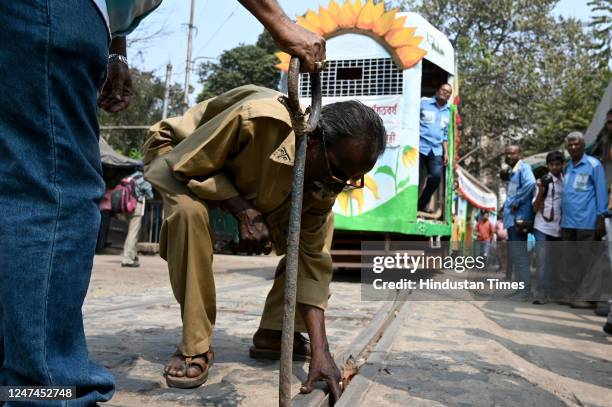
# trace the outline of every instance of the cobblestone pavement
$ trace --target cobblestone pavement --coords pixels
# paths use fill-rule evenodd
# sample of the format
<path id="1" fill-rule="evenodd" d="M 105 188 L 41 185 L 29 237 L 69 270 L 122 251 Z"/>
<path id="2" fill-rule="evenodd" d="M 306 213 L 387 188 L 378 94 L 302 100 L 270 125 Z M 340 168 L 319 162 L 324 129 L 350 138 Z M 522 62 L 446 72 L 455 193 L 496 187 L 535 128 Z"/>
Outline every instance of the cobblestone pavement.
<path id="1" fill-rule="evenodd" d="M 165 262 L 157 256 L 141 256 L 141 268 L 120 268 L 120 256 L 104 255 L 96 256 L 91 286 L 84 308 L 84 318 L 89 347 L 93 358 L 109 368 L 117 378 L 117 391 L 108 406 L 176 406 L 183 405 L 214 406 L 269 406 L 278 404 L 278 363 L 250 360 L 248 353 L 252 335 L 257 328 L 266 295 L 272 283 L 277 257 L 215 256 L 214 271 L 216 280 L 218 313 L 213 340 L 215 359 L 208 381 L 203 387 L 192 390 L 167 389 L 162 373 L 164 365 L 176 348 L 180 337 L 180 310 L 171 293 Z M 333 353 L 342 352 L 371 318 L 382 303 L 360 301 L 358 277 L 349 275 L 332 283 L 333 294 L 327 313 L 328 335 Z M 295 362 L 294 393 L 298 392 L 300 380 L 306 380 L 307 365 Z"/>

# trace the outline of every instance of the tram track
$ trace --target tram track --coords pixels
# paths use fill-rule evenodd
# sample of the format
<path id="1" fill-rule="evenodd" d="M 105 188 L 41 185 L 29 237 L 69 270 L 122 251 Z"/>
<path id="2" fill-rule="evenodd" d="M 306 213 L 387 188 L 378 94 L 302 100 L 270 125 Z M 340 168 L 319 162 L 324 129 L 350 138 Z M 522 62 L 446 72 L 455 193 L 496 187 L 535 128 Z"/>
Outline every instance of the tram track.
<path id="1" fill-rule="evenodd" d="M 368 378 L 372 376 L 371 371 L 376 369 L 375 362 L 385 356 L 394 339 L 397 328 L 407 313 L 406 295 L 401 296 L 397 295 L 393 300 L 382 302 L 380 308 L 373 314 L 350 313 L 341 308 L 331 312 L 328 316 L 335 320 L 349 320 L 362 321 L 365 325 L 348 346 L 342 346 L 345 350 L 335 357 L 336 364 L 346 372 L 351 371 L 350 377 L 344 379 L 346 386 L 343 394 L 337 405 L 359 405 L 358 401 L 367 391 L 371 382 Z M 164 307 L 175 305 L 174 299 L 170 291 L 162 289 L 147 293 L 147 299 L 140 298 L 136 295 L 124 295 L 116 297 L 100 297 L 89 303 L 84 310 L 84 317 L 98 319 L 98 316 L 130 310 L 136 310 L 159 306 Z M 292 400 L 292 405 L 298 407 L 316 407 L 329 405 L 329 397 L 325 389 L 319 387 L 308 395 L 300 394 L 295 395 Z M 234 292 L 251 288 L 268 287 L 270 283 L 269 279 L 260 281 L 226 285 L 218 288 L 218 292 Z M 256 316 L 258 312 L 238 309 L 220 304 L 219 312 L 240 313 Z"/>
<path id="2" fill-rule="evenodd" d="M 372 382 L 367 378 L 372 376 L 372 372 L 377 369 L 376 364 L 383 360 L 388 353 L 401 324 L 408 314 L 407 294 L 397 294 L 393 302 L 387 302 L 379 309 L 370 322 L 357 336 L 345 350 L 335 358 L 335 362 L 343 370 L 345 378 L 345 390 L 335 406 L 357 406 L 361 398 L 367 391 Z M 292 406 L 297 407 L 327 407 L 331 405 L 327 388 L 317 388 L 309 394 L 298 394 L 292 398 Z M 347 379 L 347 371 L 352 372 Z"/>

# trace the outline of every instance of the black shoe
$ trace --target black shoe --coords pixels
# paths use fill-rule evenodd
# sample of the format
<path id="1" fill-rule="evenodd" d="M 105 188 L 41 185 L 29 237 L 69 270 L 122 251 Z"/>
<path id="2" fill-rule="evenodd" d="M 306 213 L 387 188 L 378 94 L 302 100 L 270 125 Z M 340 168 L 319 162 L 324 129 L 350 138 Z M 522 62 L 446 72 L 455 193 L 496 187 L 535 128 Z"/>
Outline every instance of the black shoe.
<path id="1" fill-rule="evenodd" d="M 550 301 L 545 299 L 535 299 L 533 302 L 533 304 L 538 305 L 542 305 L 550 303 Z"/>
<path id="2" fill-rule="evenodd" d="M 606 323 L 603 327 L 604 333 L 605 331 L 608 335 L 612 335 L 612 324 L 608 322 L 606 322 Z"/>
<path id="3" fill-rule="evenodd" d="M 610 307 L 599 307 L 601 308 L 597 308 L 593 311 L 595 315 L 603 317 L 607 317 L 610 311 Z"/>

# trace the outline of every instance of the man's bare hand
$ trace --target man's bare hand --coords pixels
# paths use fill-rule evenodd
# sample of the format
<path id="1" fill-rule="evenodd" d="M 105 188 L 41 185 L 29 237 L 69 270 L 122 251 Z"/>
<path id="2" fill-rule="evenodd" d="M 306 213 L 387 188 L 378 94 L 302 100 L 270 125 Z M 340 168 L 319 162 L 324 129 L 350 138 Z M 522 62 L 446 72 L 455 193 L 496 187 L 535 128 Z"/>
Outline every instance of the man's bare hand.
<path id="1" fill-rule="evenodd" d="M 316 381 L 324 381 L 327 383 L 331 393 L 335 402 L 340 398 L 343 389 L 341 384 L 342 376 L 340 369 L 336 365 L 331 355 L 328 350 L 321 352 L 313 352 L 311 361 L 309 367 L 307 382 L 303 384 L 300 390 L 303 393 L 307 394 L 313 391 Z"/>
<path id="2" fill-rule="evenodd" d="M 239 0 L 239 2 L 253 14 L 264 26 L 269 31 L 279 48 L 291 55 L 299 57 L 301 61 L 301 70 L 304 72 L 313 72 L 317 71 L 316 62 L 320 62 L 324 60 L 326 55 L 325 48 L 325 39 L 319 35 L 312 32 L 292 22 L 289 18 L 283 11 L 276 0 Z"/>
<path id="3" fill-rule="evenodd" d="M 318 70 L 316 63 L 326 59 L 325 39 L 319 35 L 312 32 L 294 23 L 289 23 L 280 30 L 277 35 L 273 37 L 280 49 L 292 55 L 299 57 L 301 61 L 301 72 L 314 72 Z"/>
<path id="4" fill-rule="evenodd" d="M 238 214 L 240 240 L 245 245 L 245 249 L 251 253 L 258 254 L 269 254 L 271 250 L 270 241 L 270 234 L 262 214 L 254 208 L 248 208 Z"/>
<path id="5" fill-rule="evenodd" d="M 127 65 L 119 61 L 115 61 L 109 64 L 107 79 L 99 96 L 98 101 L 98 106 L 111 113 L 115 113 L 123 110 L 128 107 L 133 93 L 131 76 Z"/>

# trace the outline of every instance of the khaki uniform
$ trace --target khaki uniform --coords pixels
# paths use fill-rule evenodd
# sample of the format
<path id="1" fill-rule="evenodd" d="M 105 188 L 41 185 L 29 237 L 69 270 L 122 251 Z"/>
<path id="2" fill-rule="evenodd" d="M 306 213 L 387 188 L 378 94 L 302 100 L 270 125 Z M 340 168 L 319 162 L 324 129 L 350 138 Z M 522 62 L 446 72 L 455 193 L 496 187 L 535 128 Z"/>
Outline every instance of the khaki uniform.
<path id="1" fill-rule="evenodd" d="M 145 177 L 162 194 L 164 201 L 164 219 L 160 239 L 160 254 L 167 261 L 174 295 L 180 304 L 183 323 L 183 336 L 180 350 L 186 357 L 203 353 L 209 349 L 216 312 L 214 280 L 212 272 L 213 245 L 208 212 L 208 204 L 241 195 L 264 215 L 277 254 L 285 254 L 295 147 L 295 138 L 286 109 L 277 99 L 280 93 L 255 86 L 243 86 L 192 107 L 183 117 L 167 119 L 153 126 L 145 146 Z M 336 196 L 317 199 L 310 193 L 304 195 L 301 231 L 297 290 L 297 302 L 325 309 L 329 295 L 329 286 L 332 275 L 332 264 L 328 248 L 333 225 L 331 210 Z M 266 300 L 260 327 L 279 331 L 282 327 L 285 257 L 278 265 L 273 285 Z M 296 330 L 305 331 L 305 326 L 298 314 L 296 318 Z"/>

